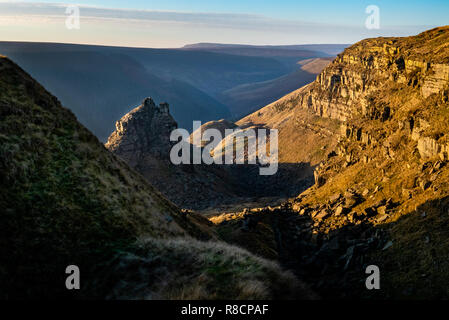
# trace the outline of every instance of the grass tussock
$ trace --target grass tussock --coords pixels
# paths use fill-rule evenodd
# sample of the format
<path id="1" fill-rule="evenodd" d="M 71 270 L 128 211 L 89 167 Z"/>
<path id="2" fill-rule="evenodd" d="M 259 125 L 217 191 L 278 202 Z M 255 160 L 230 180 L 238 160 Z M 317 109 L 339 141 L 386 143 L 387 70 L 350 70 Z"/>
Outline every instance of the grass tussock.
<path id="1" fill-rule="evenodd" d="M 140 241 L 134 253 L 122 254 L 115 259 L 108 268 L 109 272 L 98 285 L 103 288 L 107 283 L 112 285 L 106 298 L 111 299 L 312 299 L 317 297 L 289 272 L 283 270 L 274 262 L 257 257 L 240 248 L 219 242 L 202 242 L 197 240 L 182 238 L 167 240 L 147 238 Z"/>

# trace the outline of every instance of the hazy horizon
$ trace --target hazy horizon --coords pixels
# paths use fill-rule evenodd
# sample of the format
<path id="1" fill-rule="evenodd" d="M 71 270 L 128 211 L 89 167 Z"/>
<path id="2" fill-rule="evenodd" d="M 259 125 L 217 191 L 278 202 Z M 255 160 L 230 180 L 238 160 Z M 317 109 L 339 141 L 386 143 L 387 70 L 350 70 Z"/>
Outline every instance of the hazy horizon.
<path id="1" fill-rule="evenodd" d="M 336 4 L 329 0 L 310 2 L 285 0 L 276 2 L 272 1 L 261 3 L 250 0 L 243 4 L 233 0 L 223 3 L 216 1 L 185 1 L 175 0 L 146 2 L 137 0 L 127 1 L 66 1 L 56 3 L 52 1 L 0 1 L 0 41 L 60 43 L 151 48 L 177 48 L 196 43 L 211 43 L 257 45 L 347 44 L 356 42 L 365 38 L 383 36 L 404 36 L 413 35 L 434 27 L 447 24 L 445 17 L 449 11 L 449 3 L 437 0 L 430 0 L 424 3 L 416 1 L 398 1 L 393 4 L 383 1 L 371 2 L 348 0 Z M 380 23 L 379 28 L 369 29 L 365 26 L 365 22 L 370 15 L 366 8 L 374 4 L 379 10 Z M 67 28 L 66 22 L 73 14 L 69 6 L 76 4 L 79 10 L 79 28 Z"/>
<path id="2" fill-rule="evenodd" d="M 103 44 L 79 43 L 64 42 L 50 41 L 31 41 L 9 40 L 1 40 L 0 38 L 0 43 L 16 43 L 27 44 L 25 43 L 34 44 L 45 44 L 64 45 L 101 47 L 133 48 L 140 49 L 181 49 L 187 46 L 205 44 L 210 45 L 243 46 L 266 47 L 275 47 L 304 46 L 327 45 L 350 45 L 353 43 L 309 43 L 305 44 L 295 43 L 282 45 L 260 44 L 246 44 L 240 43 L 204 42 L 187 43 L 183 45 L 172 47 L 158 47 L 136 46 L 115 45 Z"/>

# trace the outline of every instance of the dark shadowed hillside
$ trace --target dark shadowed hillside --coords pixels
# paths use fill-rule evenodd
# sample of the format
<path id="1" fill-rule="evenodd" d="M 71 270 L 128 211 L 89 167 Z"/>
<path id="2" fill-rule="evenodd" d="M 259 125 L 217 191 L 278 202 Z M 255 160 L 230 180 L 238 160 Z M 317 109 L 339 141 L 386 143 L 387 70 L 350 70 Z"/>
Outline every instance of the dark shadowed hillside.
<path id="1" fill-rule="evenodd" d="M 179 120 L 180 126 L 190 129 L 193 120 L 209 121 L 218 118 L 225 118 L 230 116 L 227 107 L 205 93 L 189 84 L 177 79 L 163 79 L 156 73 L 151 73 L 140 63 L 125 53 L 116 52 L 102 48 L 86 46 L 55 45 L 19 44 L 0 43 L 0 50 L 20 63 L 26 70 L 58 96 L 64 104 L 72 110 L 82 123 L 95 133 L 101 140 L 105 141 L 114 128 L 115 121 L 124 113 L 130 111 L 129 106 L 135 106 L 145 97 L 150 95 L 161 100 L 165 99 L 172 103 L 172 112 Z"/>
<path id="2" fill-rule="evenodd" d="M 298 70 L 297 60 L 320 57 L 328 54 L 316 51 L 276 48 L 277 56 L 262 48 L 252 48 L 253 54 L 215 52 L 179 49 L 150 49 L 81 45 L 38 43 L 0 42 L 0 51 L 17 61 L 23 68 L 57 95 L 66 106 L 73 111 L 80 121 L 96 134 L 104 142 L 114 128 L 114 122 L 129 110 L 129 106 L 137 106 L 144 97 L 151 96 L 160 101 L 166 101 L 171 104 L 172 113 L 181 127 L 191 129 L 193 120 L 207 121 L 244 115 L 258 107 L 262 101 L 257 101 L 246 98 L 253 95 L 252 89 L 237 96 L 222 95 L 224 91 L 243 85 L 263 83 L 285 76 Z M 263 102 L 272 102 L 288 91 L 276 90 L 266 90 Z M 310 80 L 307 73 L 302 77 L 293 79 L 298 86 Z"/>
<path id="3" fill-rule="evenodd" d="M 131 49 L 131 51 L 127 50 L 131 56 L 141 63 L 150 71 L 157 74 L 166 79 L 178 79 L 190 84 L 214 97 L 216 94 L 241 84 L 263 81 L 278 77 L 291 71 L 291 66 L 285 64 L 271 57 L 238 55 L 204 51 L 194 51 L 178 49 Z"/>
<path id="4" fill-rule="evenodd" d="M 234 117 L 242 116 L 252 112 L 278 99 L 302 86 L 312 82 L 321 71 L 331 62 L 332 58 L 313 58 L 296 61 L 297 69 L 290 73 L 274 79 L 261 82 L 240 85 L 225 91 L 219 97 L 219 101 L 227 101 L 231 112 Z"/>
<path id="5" fill-rule="evenodd" d="M 255 56 L 273 57 L 281 60 L 289 57 L 297 60 L 315 57 L 323 57 L 334 56 L 344 50 L 344 49 L 350 45 L 344 44 L 323 44 L 301 45 L 247 45 L 229 44 L 207 43 L 198 43 L 184 46 L 183 49 L 187 50 L 206 51 L 240 55 Z"/>

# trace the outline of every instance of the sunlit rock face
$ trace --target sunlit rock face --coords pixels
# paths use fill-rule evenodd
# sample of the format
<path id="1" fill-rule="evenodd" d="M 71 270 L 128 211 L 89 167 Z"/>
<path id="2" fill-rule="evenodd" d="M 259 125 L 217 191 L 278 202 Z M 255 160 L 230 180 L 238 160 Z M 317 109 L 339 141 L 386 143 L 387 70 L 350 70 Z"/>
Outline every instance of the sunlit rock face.
<path id="1" fill-rule="evenodd" d="M 435 63 L 429 61 L 409 60 L 400 48 L 394 46 L 394 42 L 390 41 L 381 46 L 361 47 L 351 48 L 343 53 L 319 75 L 306 94 L 301 96 L 301 105 L 312 110 L 321 116 L 345 121 L 352 117 L 367 116 L 374 118 L 381 117 L 384 110 L 375 110 L 370 97 L 386 85 L 391 85 L 391 82 L 402 84 L 418 88 L 423 98 L 426 98 L 432 94 L 445 94 L 444 89 L 449 85 L 449 64 Z"/>

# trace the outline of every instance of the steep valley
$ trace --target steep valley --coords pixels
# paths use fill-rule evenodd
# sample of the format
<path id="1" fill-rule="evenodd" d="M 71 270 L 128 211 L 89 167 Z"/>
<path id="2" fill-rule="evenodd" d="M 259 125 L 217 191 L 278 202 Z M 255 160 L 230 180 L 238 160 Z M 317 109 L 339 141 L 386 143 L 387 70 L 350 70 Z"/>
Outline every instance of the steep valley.
<path id="1" fill-rule="evenodd" d="M 277 129 L 279 142 L 279 169 L 274 176 L 260 176 L 259 165 L 173 164 L 170 159 L 170 133 L 179 126 L 167 103 L 147 98 L 133 108 L 122 106 L 122 111 L 106 144 L 101 143 L 54 97 L 9 59 L 0 56 L 0 206 L 2 210 L 0 225 L 0 297 L 19 297 L 31 280 L 32 285 L 25 295 L 66 296 L 53 275 L 75 260 L 86 270 L 91 285 L 73 298 L 144 299 L 369 299 L 449 299 L 449 134 L 449 26 L 433 29 L 411 37 L 365 39 L 347 48 L 330 62 L 319 60 L 304 62 L 311 73 L 316 72 L 315 80 L 295 90 L 238 121 L 213 120 L 203 124 L 196 132 L 212 128 L 224 135 L 226 129 Z M 382 290 L 366 290 L 366 269 L 369 265 L 379 266 Z M 195 141 L 195 132 L 185 140 L 191 150 L 204 149 L 206 143 Z M 212 45 L 211 51 L 253 49 Z M 194 54 L 195 47 L 183 49 Z M 229 135 L 220 142 L 229 144 Z"/>

